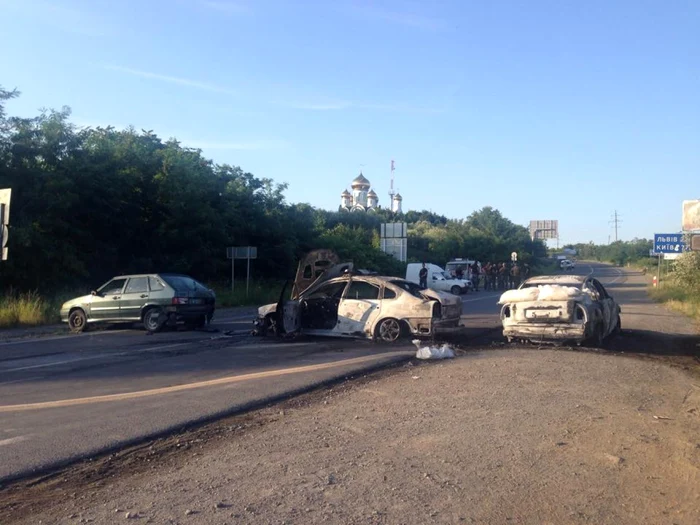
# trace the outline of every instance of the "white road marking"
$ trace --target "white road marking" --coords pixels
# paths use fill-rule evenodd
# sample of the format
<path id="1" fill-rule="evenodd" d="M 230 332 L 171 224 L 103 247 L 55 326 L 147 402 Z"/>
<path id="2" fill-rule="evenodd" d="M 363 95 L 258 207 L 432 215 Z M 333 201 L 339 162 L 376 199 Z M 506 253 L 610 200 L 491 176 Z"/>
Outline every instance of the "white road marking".
<path id="1" fill-rule="evenodd" d="M 33 376 L 35 377 L 17 379 L 8 381 L 4 381 L 0 382 L 0 385 L 6 385 L 14 383 L 23 382 L 27 382 L 41 379 L 45 376 Z"/>
<path id="2" fill-rule="evenodd" d="M 48 337 L 40 337 L 30 338 L 14 341 L 0 343 L 0 346 L 6 346 L 24 344 L 69 339 L 82 338 L 92 336 L 120 333 L 126 332 L 131 330 L 121 329 L 123 330 L 112 330 L 101 332 L 76 334 Z"/>
<path id="3" fill-rule="evenodd" d="M 0 405 L 0 413 L 18 412 L 22 411 L 75 406 L 98 403 L 129 400 L 202 388 L 225 385 L 252 380 L 283 376 L 313 371 L 317 371 L 364 363 L 390 357 L 415 355 L 415 350 L 396 351 L 310 365 L 243 374 L 173 386 L 140 391 L 70 399 L 12 405 Z"/>
<path id="4" fill-rule="evenodd" d="M 17 436 L 17 437 L 0 440 L 0 446 L 10 445 L 16 443 L 20 442 L 25 441 L 30 437 L 28 436 Z"/>
<path id="5" fill-rule="evenodd" d="M 250 349 L 279 348 L 288 348 L 302 346 L 318 346 L 319 343 L 310 343 L 289 343 L 288 344 L 282 343 L 258 344 L 254 344 L 235 346 L 230 348 L 236 350 L 241 349 Z"/>
<path id="6" fill-rule="evenodd" d="M 104 353 L 87 357 L 82 357 L 42 364 L 28 366 L 2 370 L 4 372 L 13 372 L 32 369 L 56 366 L 69 363 L 85 361 L 103 358 L 108 358 L 132 355 L 151 351 L 177 347 L 187 345 L 198 342 L 198 340 L 193 340 L 190 342 L 180 343 L 168 345 L 161 345 L 133 351 L 113 353 Z"/>

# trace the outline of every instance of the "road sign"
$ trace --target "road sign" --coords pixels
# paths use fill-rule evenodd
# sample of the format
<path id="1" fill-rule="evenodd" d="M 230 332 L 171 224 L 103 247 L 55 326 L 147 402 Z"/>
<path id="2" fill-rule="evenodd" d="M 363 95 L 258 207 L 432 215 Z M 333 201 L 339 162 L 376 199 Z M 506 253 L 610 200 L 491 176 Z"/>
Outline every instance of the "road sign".
<path id="1" fill-rule="evenodd" d="M 517 260 L 517 252 L 512 252 L 511 254 L 511 258 L 512 262 L 516 262 Z"/>
<path id="2" fill-rule="evenodd" d="M 7 227 L 9 224 L 10 204 L 11 196 L 11 189 L 0 189 L 0 260 L 7 260 L 8 256 L 8 250 L 7 246 L 9 231 Z"/>
<path id="3" fill-rule="evenodd" d="M 668 254 L 685 252 L 685 244 L 683 240 L 683 233 L 669 233 L 667 234 L 654 234 L 654 251 L 657 253 Z"/>
<path id="4" fill-rule="evenodd" d="M 246 295 L 248 296 L 250 276 L 250 259 L 257 259 L 257 247 L 246 246 L 244 247 L 227 247 L 226 252 L 227 256 L 232 262 L 232 275 L 231 290 L 234 291 L 235 279 L 235 259 L 247 259 Z"/>

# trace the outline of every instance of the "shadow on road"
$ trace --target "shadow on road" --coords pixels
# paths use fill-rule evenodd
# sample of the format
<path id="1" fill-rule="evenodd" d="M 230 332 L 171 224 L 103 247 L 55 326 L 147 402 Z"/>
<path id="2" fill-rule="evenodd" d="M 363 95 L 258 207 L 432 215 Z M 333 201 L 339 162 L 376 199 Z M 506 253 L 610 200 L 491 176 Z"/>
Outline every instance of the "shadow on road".
<path id="1" fill-rule="evenodd" d="M 646 355 L 673 356 L 688 356 L 700 360 L 700 336 L 694 335 L 666 333 L 643 330 L 623 330 L 620 336 L 611 339 L 608 343 L 607 348 L 612 351 Z"/>

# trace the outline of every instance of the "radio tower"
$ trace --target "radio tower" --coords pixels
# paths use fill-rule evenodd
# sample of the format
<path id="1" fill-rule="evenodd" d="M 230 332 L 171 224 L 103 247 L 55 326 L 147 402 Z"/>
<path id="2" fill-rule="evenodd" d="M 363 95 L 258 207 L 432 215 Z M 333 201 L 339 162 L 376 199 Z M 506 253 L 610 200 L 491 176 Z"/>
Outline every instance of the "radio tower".
<path id="1" fill-rule="evenodd" d="M 614 225 L 615 235 L 615 242 L 618 242 L 618 231 L 619 225 L 622 221 L 619 216 L 619 215 L 616 209 L 609 222 L 612 225 Z"/>
<path id="2" fill-rule="evenodd" d="M 390 209 L 392 209 L 393 203 L 393 199 L 395 194 L 394 189 L 394 175 L 395 165 L 394 160 L 391 160 L 391 167 L 390 169 L 391 173 L 390 192 L 389 190 L 390 202 Z"/>

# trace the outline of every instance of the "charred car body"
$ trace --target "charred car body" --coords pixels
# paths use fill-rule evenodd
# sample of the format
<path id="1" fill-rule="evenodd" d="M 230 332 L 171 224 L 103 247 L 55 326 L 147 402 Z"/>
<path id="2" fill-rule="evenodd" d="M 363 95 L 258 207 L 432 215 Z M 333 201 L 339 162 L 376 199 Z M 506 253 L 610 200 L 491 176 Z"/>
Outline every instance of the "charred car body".
<path id="1" fill-rule="evenodd" d="M 305 333 L 311 335 L 370 338 L 392 343 L 404 335 L 429 336 L 457 331 L 463 307 L 461 299 L 451 294 L 422 289 L 417 285 L 401 278 L 378 276 L 362 270 L 355 270 L 352 263 L 339 263 L 334 251 L 318 250 L 309 254 L 300 262 L 290 300 L 284 299 L 286 285 L 278 303 L 259 307 L 256 332 L 262 335 L 270 333 L 279 334 Z"/>
<path id="2" fill-rule="evenodd" d="M 518 340 L 541 343 L 559 343 L 572 342 L 578 344 L 586 342 L 596 346 L 602 346 L 606 337 L 619 333 L 621 328 L 620 319 L 620 307 L 608 293 L 599 281 L 589 276 L 560 275 L 535 277 L 527 280 L 516 290 L 509 290 L 502 295 L 498 304 L 502 304 L 501 315 L 504 336 L 509 341 Z"/>

